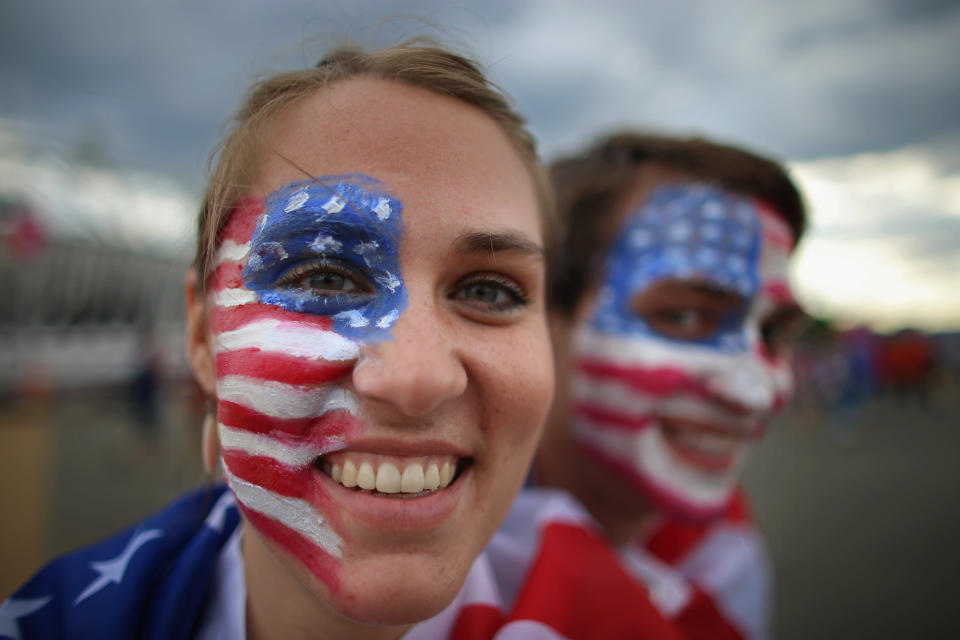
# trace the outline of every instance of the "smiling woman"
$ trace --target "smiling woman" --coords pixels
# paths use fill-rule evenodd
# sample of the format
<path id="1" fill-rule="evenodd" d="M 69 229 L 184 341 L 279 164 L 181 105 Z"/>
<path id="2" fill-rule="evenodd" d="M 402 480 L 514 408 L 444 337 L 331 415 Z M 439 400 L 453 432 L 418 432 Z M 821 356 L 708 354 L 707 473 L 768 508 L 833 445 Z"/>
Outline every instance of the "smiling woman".
<path id="1" fill-rule="evenodd" d="M 550 191 L 522 122 L 470 61 L 432 46 L 410 44 L 373 53 L 339 48 L 312 69 L 273 76 L 256 85 L 221 146 L 201 211 L 197 258 L 186 280 L 188 358 L 212 405 L 204 424 L 203 457 L 208 472 L 222 471 L 226 485 L 200 491 L 110 541 L 54 562 L 4 604 L 0 620 L 25 637 L 53 636 L 183 638 L 528 638 L 675 637 L 640 587 L 631 582 L 578 508 L 558 493 L 526 502 L 492 543 L 524 479 L 553 395 L 553 372 L 545 309 L 545 273 L 552 229 Z M 598 596 L 597 580 L 619 587 L 616 597 Z"/>
<path id="2" fill-rule="evenodd" d="M 252 126 L 238 128 L 223 149 L 221 162 L 245 171 L 213 183 L 201 227 L 207 234 L 196 265 L 208 268 L 205 297 L 189 295 L 190 356 L 203 387 L 217 398 L 217 426 L 209 432 L 211 453 L 219 442 L 226 478 L 244 518 L 242 554 L 247 589 L 246 628 L 250 637 L 292 637 L 306 629 L 336 637 L 360 633 L 389 638 L 443 610 L 457 593 L 522 483 L 553 389 L 543 308 L 545 193 L 530 141 L 517 120 L 463 60 L 435 50 L 411 49 L 370 55 L 340 50 L 305 75 L 272 78 L 255 90 L 245 111 Z M 463 89 L 468 87 L 497 109 L 485 109 Z M 234 196 L 223 196 L 223 185 L 246 185 Z M 242 141 L 257 152 L 249 157 L 237 156 Z M 233 204 L 221 215 L 213 201 Z"/>

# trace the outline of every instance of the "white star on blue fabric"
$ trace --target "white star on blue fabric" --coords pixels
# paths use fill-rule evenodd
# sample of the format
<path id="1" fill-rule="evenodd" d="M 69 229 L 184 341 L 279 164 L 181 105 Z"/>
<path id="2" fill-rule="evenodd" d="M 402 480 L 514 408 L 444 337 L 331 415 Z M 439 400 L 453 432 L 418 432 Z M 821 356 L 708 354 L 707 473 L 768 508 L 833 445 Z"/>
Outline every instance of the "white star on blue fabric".
<path id="1" fill-rule="evenodd" d="M 231 491 L 227 491 L 218 499 L 205 521 L 205 526 L 218 533 L 222 532 L 227 511 L 235 506 L 235 502 Z"/>
<path id="2" fill-rule="evenodd" d="M 45 606 L 52 598 L 48 595 L 47 597 L 28 599 L 17 599 L 11 598 L 0 604 L 0 636 L 9 637 L 15 640 L 21 640 L 19 626 L 16 621 L 19 618 L 29 615 Z"/>
<path id="3" fill-rule="evenodd" d="M 136 534 L 131 539 L 121 554 L 110 560 L 91 563 L 91 568 L 100 574 L 77 598 L 74 602 L 74 606 L 105 588 L 111 583 L 119 584 L 122 580 L 124 574 L 131 559 L 141 547 L 151 540 L 161 537 L 163 533 L 158 529 L 151 529 Z"/>

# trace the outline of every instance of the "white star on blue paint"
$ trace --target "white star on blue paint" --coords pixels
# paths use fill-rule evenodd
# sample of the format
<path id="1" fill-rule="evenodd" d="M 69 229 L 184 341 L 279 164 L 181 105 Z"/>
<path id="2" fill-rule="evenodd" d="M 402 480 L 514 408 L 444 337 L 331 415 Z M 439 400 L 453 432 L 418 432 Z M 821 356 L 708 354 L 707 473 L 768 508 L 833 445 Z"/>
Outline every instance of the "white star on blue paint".
<path id="1" fill-rule="evenodd" d="M 385 221 L 390 217 L 392 210 L 388 199 L 384 198 L 380 198 L 378 201 L 376 206 L 371 209 L 378 217 L 380 221 Z"/>
<path id="2" fill-rule="evenodd" d="M 323 204 L 321 208 L 328 213 L 338 213 L 345 207 L 346 201 L 341 197 L 334 195 L 328 201 Z"/>
<path id="3" fill-rule="evenodd" d="M 151 540 L 162 537 L 163 533 L 158 529 L 151 529 L 136 534 L 131 539 L 121 554 L 110 560 L 91 563 L 91 568 L 100 574 L 77 598 L 74 602 L 74 606 L 102 590 L 111 583 L 119 584 L 122 580 L 128 565 L 132 558 L 141 547 Z"/>
<path id="4" fill-rule="evenodd" d="M 336 314 L 333 316 L 335 320 L 343 320 L 347 322 L 350 327 L 359 328 L 369 326 L 369 319 L 364 316 L 361 311 L 354 309 Z"/>
<path id="5" fill-rule="evenodd" d="M 397 276 L 388 272 L 384 275 L 376 278 L 377 282 L 386 288 L 392 293 L 396 291 L 396 290 L 402 283 Z"/>
<path id="6" fill-rule="evenodd" d="M 331 235 L 325 234 L 320 234 L 311 242 L 310 246 L 314 251 L 320 253 L 331 252 L 333 253 L 340 252 L 342 248 L 342 243 L 333 238 Z"/>
<path id="7" fill-rule="evenodd" d="M 284 208 L 284 212 L 288 213 L 300 209 L 309 199 L 309 193 L 305 190 L 299 190 L 291 195 Z"/>
<path id="8" fill-rule="evenodd" d="M 0 636 L 10 637 L 16 640 L 20 640 L 21 636 L 17 619 L 27 616 L 44 607 L 52 598 L 48 597 L 29 599 L 17 599 L 11 598 L 0 604 Z"/>
<path id="9" fill-rule="evenodd" d="M 394 309 L 391 311 L 376 322 L 376 326 L 382 329 L 386 329 L 391 327 L 395 322 L 399 315 L 399 309 Z"/>

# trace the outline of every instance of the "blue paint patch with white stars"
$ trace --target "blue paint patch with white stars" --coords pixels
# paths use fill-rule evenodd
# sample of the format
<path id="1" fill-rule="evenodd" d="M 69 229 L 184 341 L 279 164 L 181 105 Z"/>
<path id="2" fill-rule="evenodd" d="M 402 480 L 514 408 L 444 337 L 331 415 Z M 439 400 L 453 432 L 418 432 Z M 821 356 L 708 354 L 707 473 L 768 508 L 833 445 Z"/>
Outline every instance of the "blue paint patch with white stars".
<path id="1" fill-rule="evenodd" d="M 757 294 L 760 285 L 759 264 L 763 228 L 758 212 L 749 199 L 738 197 L 710 185 L 685 183 L 660 187 L 654 191 L 642 207 L 631 215 L 615 239 L 606 257 L 604 283 L 599 293 L 592 326 L 602 333 L 651 335 L 668 339 L 650 326 L 645 319 L 632 309 L 631 299 L 654 283 L 667 279 L 695 279 L 735 293 L 748 302 Z M 727 350 L 738 350 L 745 347 L 746 341 L 741 313 L 724 319 L 715 334 L 701 340 L 679 340 Z"/>
<path id="2" fill-rule="evenodd" d="M 352 174 L 324 177 L 288 185 L 267 196 L 265 215 L 252 237 L 249 257 L 243 271 L 244 286 L 256 293 L 259 301 L 293 311 L 333 317 L 336 332 L 365 341 L 385 339 L 406 304 L 407 297 L 400 271 L 399 248 L 403 228 L 400 202 L 387 192 L 383 183 L 369 176 Z M 324 294 L 283 281 L 293 270 L 316 262 L 321 271 L 323 263 L 334 264 L 357 276 L 350 279 L 365 281 L 367 290 Z"/>

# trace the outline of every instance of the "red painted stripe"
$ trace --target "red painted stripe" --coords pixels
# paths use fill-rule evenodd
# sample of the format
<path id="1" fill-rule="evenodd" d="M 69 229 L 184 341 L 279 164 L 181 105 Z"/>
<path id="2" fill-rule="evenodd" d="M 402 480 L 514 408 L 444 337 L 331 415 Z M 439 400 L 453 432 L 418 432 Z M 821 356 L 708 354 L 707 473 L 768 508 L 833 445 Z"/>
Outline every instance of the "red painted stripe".
<path id="1" fill-rule="evenodd" d="M 788 283 L 785 281 L 775 281 L 766 283 L 763 288 L 763 293 L 775 302 L 779 304 L 796 304 L 796 301 Z"/>
<path id="2" fill-rule="evenodd" d="M 338 593 L 340 588 L 339 569 L 339 564 L 336 558 L 314 544 L 307 538 L 273 519 L 263 515 L 248 508 L 238 500 L 238 504 L 245 517 L 258 531 L 265 535 L 290 553 L 302 563 L 334 593 Z"/>
<path id="3" fill-rule="evenodd" d="M 208 287 L 209 291 L 221 291 L 225 289 L 237 288 L 243 286 L 243 280 L 242 273 L 243 263 L 232 261 L 228 261 L 218 265 L 210 276 Z"/>
<path id="4" fill-rule="evenodd" d="M 647 415 L 638 416 L 634 415 L 629 415 L 587 403 L 579 403 L 574 406 L 574 412 L 595 422 L 597 427 L 629 431 L 639 431 L 649 426 L 653 421 L 653 416 Z"/>
<path id="5" fill-rule="evenodd" d="M 695 524 L 708 522 L 714 519 L 725 510 L 726 504 L 715 507 L 701 507 L 688 504 L 679 500 L 673 495 L 665 491 L 637 473 L 631 465 L 617 458 L 612 456 L 602 449 L 586 441 L 578 441 L 578 445 L 585 454 L 594 458 L 597 462 L 618 474 L 625 480 L 631 483 L 641 494 L 645 495 L 659 507 L 668 511 L 677 517 Z"/>
<path id="6" fill-rule="evenodd" d="M 763 200 L 758 199 L 754 199 L 753 202 L 761 217 L 767 220 L 769 223 L 764 225 L 764 241 L 787 251 L 792 251 L 796 243 L 793 233 L 785 219 L 775 207 Z"/>
<path id="7" fill-rule="evenodd" d="M 690 376 L 689 372 L 673 367 L 659 367 L 653 368 L 625 366 L 598 359 L 584 358 L 577 363 L 578 370 L 593 378 L 602 379 L 614 379 L 624 383 L 637 390 L 653 395 L 665 396 L 674 394 L 681 391 L 687 391 L 697 393 L 705 393 L 702 383 Z"/>
<path id="8" fill-rule="evenodd" d="M 260 303 L 254 303 L 246 305 L 226 308 L 220 307 L 211 307 L 208 317 L 209 330 L 215 334 L 233 330 L 257 320 L 266 319 L 271 319 L 290 322 L 325 330 L 333 330 L 333 321 L 331 317 L 289 311 L 277 306 Z"/>
<path id="9" fill-rule="evenodd" d="M 550 626 L 563 636 L 575 640 L 618 638 L 679 639 L 679 635 L 671 624 L 662 617 L 650 600 L 646 589 L 625 572 L 608 544 L 596 534 L 580 526 L 553 522 L 544 527 L 538 556 L 528 571 L 525 585 L 517 597 L 514 608 L 507 618 L 506 624 L 518 620 L 534 620 Z"/>
<path id="10" fill-rule="evenodd" d="M 341 409 L 316 417 L 297 419 L 284 419 L 272 417 L 230 401 L 218 400 L 218 421 L 227 426 L 244 429 L 254 433 L 275 435 L 282 434 L 297 436 L 309 432 L 317 437 L 351 433 L 358 428 L 358 419 Z"/>
<path id="11" fill-rule="evenodd" d="M 246 198 L 237 201 L 231 208 L 228 220 L 218 233 L 218 245 L 222 242 L 229 239 L 239 244 L 243 244 L 249 242 L 265 208 L 264 198 Z"/>
<path id="12" fill-rule="evenodd" d="M 453 628 L 449 636 L 450 640 L 492 640 L 503 621 L 503 614 L 498 607 L 484 603 L 471 603 L 463 607 L 459 612 Z"/>
<path id="13" fill-rule="evenodd" d="M 279 353 L 265 352 L 254 347 L 216 354 L 217 376 L 239 375 L 293 384 L 326 384 L 347 375 L 352 370 L 352 364 L 334 364 L 327 361 L 318 361 Z"/>
<path id="14" fill-rule="evenodd" d="M 298 468 L 289 467 L 268 456 L 252 456 L 237 450 L 223 449 L 222 454 L 223 460 L 230 473 L 237 477 L 281 495 L 296 498 L 304 498 L 314 480 L 311 475 L 318 472 L 310 465 Z"/>

